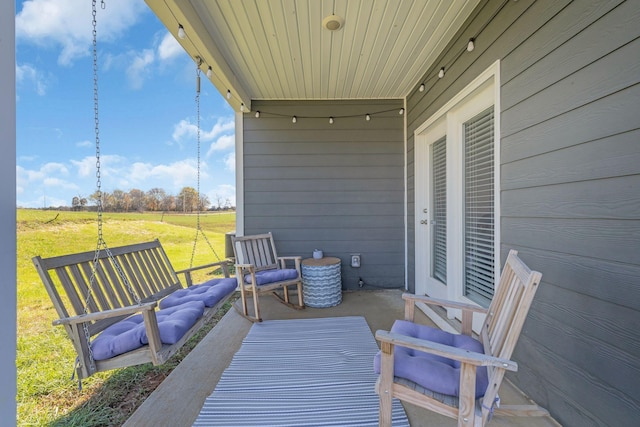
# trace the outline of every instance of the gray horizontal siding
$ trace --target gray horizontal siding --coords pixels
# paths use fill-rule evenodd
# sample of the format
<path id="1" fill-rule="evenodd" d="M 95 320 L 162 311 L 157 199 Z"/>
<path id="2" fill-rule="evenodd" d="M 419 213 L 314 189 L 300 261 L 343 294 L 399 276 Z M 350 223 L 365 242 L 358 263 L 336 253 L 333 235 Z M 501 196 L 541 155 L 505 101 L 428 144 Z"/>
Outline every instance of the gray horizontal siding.
<path id="1" fill-rule="evenodd" d="M 426 92 L 413 91 L 408 97 L 408 168 L 413 170 L 413 131 L 495 60 L 501 59 L 501 254 L 515 247 L 530 266 L 543 274 L 542 282 L 515 353 L 520 370 L 510 378 L 565 426 L 633 426 L 640 416 L 640 396 L 636 380 L 640 377 L 640 194 L 640 12 L 640 1 L 530 1 L 506 2 L 490 0 L 482 3 L 431 71 L 426 71 L 425 80 L 460 54 L 460 47 L 483 26 L 473 53 L 462 53 L 441 80 L 429 80 Z M 408 174 L 409 215 L 413 215 L 413 173 Z M 409 218 L 410 270 L 413 256 L 413 217 Z"/>
<path id="2" fill-rule="evenodd" d="M 341 257 L 343 289 L 357 289 L 360 276 L 369 285 L 384 287 L 404 287 L 404 190 L 403 117 L 397 113 L 402 106 L 401 100 L 377 101 L 289 101 L 285 102 L 253 101 L 252 108 L 261 112 L 260 119 L 249 113 L 244 117 L 244 209 L 245 235 L 272 231 L 280 254 L 310 257 L 314 248 L 322 249 L 326 256 Z M 362 267 L 355 270 L 349 266 L 351 253 L 361 253 Z M 328 116 L 335 116 L 334 124 L 328 124 Z M 372 114 L 371 121 L 365 121 L 365 113 Z M 297 115 L 297 124 L 290 121 L 293 115 Z"/>

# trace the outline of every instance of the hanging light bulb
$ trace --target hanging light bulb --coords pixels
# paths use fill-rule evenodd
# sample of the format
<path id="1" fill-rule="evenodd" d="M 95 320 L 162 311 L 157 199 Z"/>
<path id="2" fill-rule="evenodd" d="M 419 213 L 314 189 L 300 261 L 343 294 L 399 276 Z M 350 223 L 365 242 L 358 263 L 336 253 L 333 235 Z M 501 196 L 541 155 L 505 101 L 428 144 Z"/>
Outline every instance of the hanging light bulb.
<path id="1" fill-rule="evenodd" d="M 443 78 L 445 74 L 445 69 L 446 68 L 442 67 L 439 72 L 438 75 L 439 78 Z"/>
<path id="2" fill-rule="evenodd" d="M 181 39 L 185 39 L 186 35 L 184 28 L 181 24 L 179 24 L 178 29 L 178 33 L 177 33 L 179 38 Z"/>
<path id="3" fill-rule="evenodd" d="M 210 78 L 212 77 L 212 68 L 213 67 L 209 66 L 206 73 L 207 77 Z"/>
<path id="4" fill-rule="evenodd" d="M 231 91 L 229 90 L 227 90 L 226 98 L 229 99 L 231 99 Z"/>
<path id="5" fill-rule="evenodd" d="M 399 115 L 403 115 L 404 113 L 404 108 L 401 108 L 399 111 Z"/>
<path id="6" fill-rule="evenodd" d="M 366 121 L 370 121 L 371 119 L 371 118 L 370 114 L 367 113 L 365 117 Z"/>
<path id="7" fill-rule="evenodd" d="M 298 117 L 294 116 L 292 118 L 292 123 L 296 123 L 297 122 L 297 118 Z"/>
<path id="8" fill-rule="evenodd" d="M 244 113 L 244 103 L 241 103 L 240 109 L 242 113 L 243 111 Z"/>
<path id="9" fill-rule="evenodd" d="M 332 124 L 334 123 L 334 118 L 332 117 L 329 118 L 329 123 Z"/>
<path id="10" fill-rule="evenodd" d="M 255 116 L 257 118 L 261 117 L 260 116 L 260 111 L 256 111 Z"/>
<path id="11" fill-rule="evenodd" d="M 471 38 L 468 43 L 467 47 L 467 51 L 470 52 L 474 50 L 475 46 L 474 41 L 476 40 L 473 38 Z"/>
<path id="12" fill-rule="evenodd" d="M 419 91 L 422 92 L 425 90 L 425 86 L 424 83 L 422 83 L 419 88 Z"/>

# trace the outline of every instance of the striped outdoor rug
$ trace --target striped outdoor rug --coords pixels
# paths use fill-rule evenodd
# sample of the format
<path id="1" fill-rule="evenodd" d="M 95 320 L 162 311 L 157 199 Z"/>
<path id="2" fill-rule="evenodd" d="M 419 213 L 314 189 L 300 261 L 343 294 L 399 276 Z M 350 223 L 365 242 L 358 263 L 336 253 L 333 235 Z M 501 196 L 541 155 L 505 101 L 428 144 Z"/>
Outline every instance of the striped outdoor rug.
<path id="1" fill-rule="evenodd" d="M 377 376 L 373 371 L 373 358 L 378 348 L 364 317 L 341 317 L 337 318 L 265 321 L 253 325 L 239 350 L 226 370 L 213 393 L 207 398 L 194 426 L 341 426 L 378 426 L 379 401 L 374 386 Z M 393 400 L 393 427 L 410 425 L 399 401 Z"/>

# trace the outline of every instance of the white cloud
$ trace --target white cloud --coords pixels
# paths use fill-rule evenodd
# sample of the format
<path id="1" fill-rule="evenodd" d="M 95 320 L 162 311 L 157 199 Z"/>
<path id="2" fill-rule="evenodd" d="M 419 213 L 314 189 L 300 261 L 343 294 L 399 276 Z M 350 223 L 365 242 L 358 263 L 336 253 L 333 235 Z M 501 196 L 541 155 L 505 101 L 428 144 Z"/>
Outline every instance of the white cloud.
<path id="1" fill-rule="evenodd" d="M 235 152 L 228 154 L 224 159 L 225 168 L 230 171 L 235 173 L 236 167 L 236 161 Z"/>
<path id="2" fill-rule="evenodd" d="M 76 143 L 76 146 L 79 147 L 91 147 L 94 145 L 94 141 L 84 140 Z"/>
<path id="3" fill-rule="evenodd" d="M 80 160 L 69 160 L 77 169 L 78 176 L 82 178 L 86 177 L 95 176 L 96 172 L 96 157 L 88 156 Z M 122 156 L 114 155 L 102 155 L 100 158 L 100 163 L 101 175 L 108 176 L 119 173 L 119 170 L 114 166 L 121 163 L 124 159 Z"/>
<path id="4" fill-rule="evenodd" d="M 133 53 L 134 58 L 126 71 L 127 77 L 131 87 L 134 89 L 138 89 L 142 88 L 145 78 L 151 74 L 150 70 L 154 62 L 155 56 L 153 51 L 149 49 L 146 49 L 140 52 Z"/>
<path id="5" fill-rule="evenodd" d="M 18 65 L 16 63 L 16 82 L 18 85 L 23 84 L 32 83 L 35 91 L 38 95 L 42 96 L 46 94 L 47 84 L 43 75 L 37 69 L 32 66 L 28 64 Z"/>
<path id="6" fill-rule="evenodd" d="M 214 152 L 219 151 L 227 150 L 234 147 L 235 143 L 235 135 L 223 135 L 210 145 L 209 149 L 206 155 L 209 158 Z"/>
<path id="7" fill-rule="evenodd" d="M 235 141 L 234 133 L 235 129 L 235 122 L 231 119 L 228 118 L 224 119 L 220 119 L 212 126 L 211 130 L 201 129 L 200 136 L 202 141 L 208 142 L 218 139 L 212 143 L 208 151 L 207 157 L 214 151 L 226 150 L 234 147 Z M 181 143 L 188 139 L 196 139 L 197 135 L 197 125 L 192 123 L 188 119 L 184 119 L 174 126 L 174 130 L 172 137 L 175 142 Z"/>
<path id="8" fill-rule="evenodd" d="M 23 40 L 45 46 L 58 46 L 61 50 L 57 62 L 62 65 L 70 65 L 76 59 L 88 55 L 91 47 L 92 31 L 91 5 L 89 1 L 67 0 L 27 0 L 22 4 L 22 8 L 16 16 L 16 38 L 19 42 Z M 98 35 L 100 40 L 112 41 L 116 39 L 138 20 L 139 16 L 149 10 L 142 0 L 107 0 L 103 11 L 99 2 L 97 11 Z"/>
<path id="9" fill-rule="evenodd" d="M 167 32 L 162 39 L 159 45 L 157 50 L 158 58 L 162 61 L 169 61 L 185 52 L 182 47 L 171 33 Z"/>

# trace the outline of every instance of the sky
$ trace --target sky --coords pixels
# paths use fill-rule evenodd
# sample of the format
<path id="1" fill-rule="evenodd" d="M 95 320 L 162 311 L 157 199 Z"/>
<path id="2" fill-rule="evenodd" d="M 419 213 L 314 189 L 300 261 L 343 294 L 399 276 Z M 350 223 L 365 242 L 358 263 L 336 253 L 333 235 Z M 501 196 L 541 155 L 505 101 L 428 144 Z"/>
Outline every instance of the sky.
<path id="1" fill-rule="evenodd" d="M 196 65 L 142 0 L 104 0 L 105 10 L 97 0 L 98 97 L 101 186 L 103 192 L 161 189 L 174 196 L 185 186 L 196 188 L 198 164 L 196 82 Z M 92 13 L 90 0 L 18 0 L 16 4 L 16 72 L 17 206 L 31 208 L 70 206 L 75 196 L 87 198 L 96 191 L 96 137 L 94 115 L 92 34 Z M 200 98 L 200 191 L 215 204 L 217 200 L 228 200 L 235 206 L 234 112 L 203 73 Z"/>

